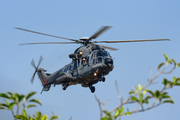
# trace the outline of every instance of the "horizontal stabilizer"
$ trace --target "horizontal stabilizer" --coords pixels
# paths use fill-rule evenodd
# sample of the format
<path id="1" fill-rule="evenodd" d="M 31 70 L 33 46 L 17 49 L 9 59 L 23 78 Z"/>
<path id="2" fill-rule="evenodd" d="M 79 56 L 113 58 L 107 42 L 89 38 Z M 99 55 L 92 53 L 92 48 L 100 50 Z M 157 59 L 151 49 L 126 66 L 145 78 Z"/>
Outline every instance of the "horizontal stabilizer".
<path id="1" fill-rule="evenodd" d="M 49 91 L 51 86 L 52 85 L 48 85 L 44 86 L 41 92 L 42 93 L 44 91 Z"/>

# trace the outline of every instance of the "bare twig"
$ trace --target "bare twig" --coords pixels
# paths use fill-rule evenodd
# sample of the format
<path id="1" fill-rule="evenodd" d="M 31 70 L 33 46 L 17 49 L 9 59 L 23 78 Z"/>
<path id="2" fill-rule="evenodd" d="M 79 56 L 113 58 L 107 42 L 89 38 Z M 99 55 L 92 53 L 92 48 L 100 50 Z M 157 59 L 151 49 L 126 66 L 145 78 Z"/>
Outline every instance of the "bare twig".
<path id="1" fill-rule="evenodd" d="M 72 116 L 71 116 L 69 120 L 72 120 Z"/>
<path id="2" fill-rule="evenodd" d="M 97 98 L 95 94 L 95 98 L 98 103 L 100 111 L 100 117 L 101 119 L 103 114 L 102 111 L 101 104 L 102 104 L 98 98 Z"/>
<path id="3" fill-rule="evenodd" d="M 120 93 L 118 88 L 117 81 L 115 81 L 116 88 L 118 95 L 118 96 L 120 100 L 121 105 L 123 103 L 123 99 L 121 98 Z"/>

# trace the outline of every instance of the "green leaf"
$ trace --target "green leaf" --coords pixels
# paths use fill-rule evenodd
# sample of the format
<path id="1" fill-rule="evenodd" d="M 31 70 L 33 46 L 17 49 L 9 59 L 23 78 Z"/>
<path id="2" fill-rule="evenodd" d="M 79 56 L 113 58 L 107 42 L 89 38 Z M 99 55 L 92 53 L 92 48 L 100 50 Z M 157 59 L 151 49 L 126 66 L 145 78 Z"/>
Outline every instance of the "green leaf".
<path id="1" fill-rule="evenodd" d="M 131 99 L 133 101 L 139 102 L 139 100 L 134 96 L 132 96 Z"/>
<path id="2" fill-rule="evenodd" d="M 155 96 L 157 98 L 159 98 L 160 94 L 161 93 L 157 90 L 156 89 Z"/>
<path id="3" fill-rule="evenodd" d="M 144 88 L 139 84 L 138 83 L 139 91 L 140 91 Z"/>
<path id="4" fill-rule="evenodd" d="M 1 103 L 0 106 L 7 107 L 7 109 L 9 105 L 7 104 Z"/>
<path id="5" fill-rule="evenodd" d="M 139 92 L 139 91 L 138 87 L 135 87 L 136 91 Z"/>
<path id="6" fill-rule="evenodd" d="M 16 114 L 15 119 L 28 120 L 28 118 L 26 116 L 22 115 L 17 115 Z"/>
<path id="7" fill-rule="evenodd" d="M 8 106 L 8 110 L 10 110 L 14 107 L 15 103 L 14 101 L 13 103 L 12 103 Z"/>
<path id="8" fill-rule="evenodd" d="M 143 91 L 143 95 L 145 95 L 148 89 L 146 89 Z"/>
<path id="9" fill-rule="evenodd" d="M 159 70 L 164 64 L 165 63 L 160 63 L 157 68 L 158 70 L 159 72 Z"/>
<path id="10" fill-rule="evenodd" d="M 136 92 L 134 91 L 130 91 L 129 94 L 134 94 Z"/>
<path id="11" fill-rule="evenodd" d="M 142 92 L 139 96 L 139 100 L 142 105 L 143 102 L 143 94 Z"/>
<path id="12" fill-rule="evenodd" d="M 9 99 L 10 99 L 17 103 L 17 98 L 15 94 L 11 92 L 7 92 L 8 95 L 9 93 L 10 97 Z"/>
<path id="13" fill-rule="evenodd" d="M 169 81 L 165 78 L 162 83 L 166 86 L 167 86 L 168 82 Z"/>
<path id="14" fill-rule="evenodd" d="M 147 90 L 148 94 L 149 92 L 154 98 L 155 94 L 150 90 Z"/>
<path id="15" fill-rule="evenodd" d="M 5 109 L 5 107 L 0 106 L 0 109 Z"/>
<path id="16" fill-rule="evenodd" d="M 40 119 L 42 115 L 42 113 L 38 111 L 37 113 L 36 111 L 37 116 L 35 117 L 38 119 Z"/>
<path id="17" fill-rule="evenodd" d="M 166 100 L 161 103 L 170 103 L 174 104 L 174 101 L 172 100 Z"/>
<path id="18" fill-rule="evenodd" d="M 180 83 L 176 83 L 175 85 L 180 86 Z"/>
<path id="19" fill-rule="evenodd" d="M 174 63 L 174 66 L 176 66 L 176 61 L 173 59 L 170 60 Z"/>
<path id="20" fill-rule="evenodd" d="M 131 115 L 131 112 L 126 112 L 125 115 Z"/>
<path id="21" fill-rule="evenodd" d="M 36 107 L 36 105 L 32 104 L 31 104 L 29 105 L 25 108 Z"/>
<path id="22" fill-rule="evenodd" d="M 5 101 L 9 107 L 10 104 L 9 101 L 5 100 Z"/>
<path id="23" fill-rule="evenodd" d="M 163 56 L 164 55 L 166 61 L 168 61 L 168 57 L 164 52 Z"/>
<path id="24" fill-rule="evenodd" d="M 10 99 L 10 98 L 7 94 L 1 93 L 0 92 L 0 97 L 7 98 L 5 99 Z"/>
<path id="25" fill-rule="evenodd" d="M 112 118 L 111 113 L 105 110 L 106 111 L 103 111 L 105 114 L 111 118 Z"/>
<path id="26" fill-rule="evenodd" d="M 102 118 L 100 119 L 102 120 L 112 120 L 112 118 L 104 117 Z"/>
<path id="27" fill-rule="evenodd" d="M 26 96 L 26 100 L 30 99 L 29 98 L 35 94 L 37 93 L 35 92 L 31 92 Z"/>
<path id="28" fill-rule="evenodd" d="M 27 114 L 25 109 L 22 109 L 22 111 L 25 117 L 27 117 Z"/>
<path id="29" fill-rule="evenodd" d="M 170 96 L 162 96 L 161 98 L 163 99 L 168 98 L 172 99 L 172 97 Z"/>
<path id="30" fill-rule="evenodd" d="M 146 101 L 147 100 L 153 97 L 151 96 L 147 96 L 144 100 Z"/>
<path id="31" fill-rule="evenodd" d="M 168 59 L 170 60 L 167 60 L 167 64 L 168 63 L 172 64 L 172 59 Z"/>
<path id="32" fill-rule="evenodd" d="M 49 119 L 52 120 L 56 119 L 61 117 L 60 116 L 53 116 Z"/>
<path id="33" fill-rule="evenodd" d="M 173 77 L 173 81 L 176 85 L 177 81 L 177 78 L 175 77 Z"/>
<path id="34" fill-rule="evenodd" d="M 16 94 L 18 101 L 19 102 L 23 101 L 21 100 L 26 96 L 23 95 Z"/>
<path id="35" fill-rule="evenodd" d="M 147 100 L 143 100 L 143 103 L 149 104 L 149 101 Z"/>
<path id="36" fill-rule="evenodd" d="M 42 105 L 40 101 L 36 99 L 32 99 L 28 102 L 34 102 L 40 105 Z"/>
<path id="37" fill-rule="evenodd" d="M 120 109 L 120 113 L 122 116 L 124 109 L 122 106 Z"/>
<path id="38" fill-rule="evenodd" d="M 180 63 L 179 64 L 178 62 L 177 67 L 180 67 Z"/>
<path id="39" fill-rule="evenodd" d="M 43 115 L 41 119 L 42 120 L 47 120 L 48 116 L 49 115 Z"/>
<path id="40" fill-rule="evenodd" d="M 118 116 L 119 116 L 121 111 L 118 109 L 117 109 L 114 115 L 115 120 Z"/>

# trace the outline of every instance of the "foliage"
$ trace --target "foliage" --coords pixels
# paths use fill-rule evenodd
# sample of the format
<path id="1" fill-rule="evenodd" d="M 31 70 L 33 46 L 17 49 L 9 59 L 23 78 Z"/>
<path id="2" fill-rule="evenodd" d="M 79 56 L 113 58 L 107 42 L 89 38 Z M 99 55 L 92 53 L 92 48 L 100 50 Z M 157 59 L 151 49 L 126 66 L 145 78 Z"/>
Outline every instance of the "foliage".
<path id="1" fill-rule="evenodd" d="M 153 84 L 153 83 L 157 78 L 159 76 L 163 74 L 169 74 L 174 70 L 179 67 L 180 67 L 180 63 L 177 64 L 175 60 L 173 59 L 169 59 L 167 55 L 165 54 L 163 54 L 165 58 L 165 62 L 160 63 L 157 68 L 158 72 L 158 74 L 153 78 L 150 77 L 150 78 L 148 82 L 144 87 L 139 84 L 138 85 L 136 88 L 130 91 L 129 92 L 129 96 L 124 102 L 123 100 L 119 93 L 119 91 L 116 82 L 116 86 L 119 98 L 121 102 L 120 105 L 119 105 L 112 110 L 111 111 L 103 110 L 102 110 L 101 106 L 104 105 L 96 98 L 100 108 L 101 116 L 100 115 L 101 120 L 116 120 L 117 118 L 121 119 L 122 116 L 129 115 L 140 112 L 143 112 L 154 108 L 165 103 L 169 103 L 174 104 L 174 102 L 171 96 L 168 94 L 167 89 L 171 88 L 175 86 L 180 86 L 180 78 L 175 77 L 171 80 L 164 78 L 162 82 L 163 86 L 163 88 L 154 91 L 146 88 L 149 86 Z M 133 109 L 135 110 L 129 110 L 128 107 L 126 112 L 124 109 L 126 104 L 137 104 L 136 108 Z M 172 69 L 167 72 L 165 72 L 166 68 L 171 64 L 172 65 Z M 104 113 L 104 116 L 102 116 L 102 113 Z M 145 105 L 149 107 L 146 107 L 145 109 Z"/>
<path id="2" fill-rule="evenodd" d="M 32 115 L 34 116 L 32 117 L 28 115 L 27 114 L 25 109 L 22 109 L 22 114 L 18 115 L 15 116 L 15 119 L 28 120 L 48 120 L 48 119 L 48 115 L 42 115 L 42 113 L 40 112 L 36 112 L 36 115 Z M 56 119 L 61 117 L 59 116 L 52 116 L 49 120 L 53 120 Z"/>
<path id="3" fill-rule="evenodd" d="M 42 115 L 42 113 L 40 112 L 36 112 L 36 115 L 33 115 L 33 117 L 29 116 L 26 111 L 27 109 L 32 107 L 36 107 L 36 104 L 42 105 L 40 101 L 37 99 L 31 99 L 32 96 L 36 94 L 36 92 L 31 92 L 26 95 L 16 93 L 8 92 L 6 93 L 0 93 L 0 97 L 3 98 L 4 98 L 5 103 L 0 103 L 0 109 L 8 109 L 6 110 L 11 111 L 12 114 L 15 119 L 30 120 L 48 120 L 48 116 L 46 115 Z M 56 119 L 61 117 L 57 116 L 53 115 L 50 119 L 51 120 Z M 16 114 L 14 113 L 13 108 L 16 106 L 17 110 L 16 108 Z M 22 114 L 19 114 L 19 109 L 21 109 L 22 107 Z M 9 99 L 10 101 L 10 102 L 8 101 Z"/>

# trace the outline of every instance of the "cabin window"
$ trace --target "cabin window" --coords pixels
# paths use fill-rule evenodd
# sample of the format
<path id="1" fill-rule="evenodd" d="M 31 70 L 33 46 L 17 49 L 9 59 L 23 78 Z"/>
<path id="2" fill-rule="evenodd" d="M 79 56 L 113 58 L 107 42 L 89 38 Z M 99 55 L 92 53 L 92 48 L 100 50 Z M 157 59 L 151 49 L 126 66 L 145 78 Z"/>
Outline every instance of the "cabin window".
<path id="1" fill-rule="evenodd" d="M 68 70 L 71 70 L 71 65 L 69 65 Z"/>
<path id="2" fill-rule="evenodd" d="M 74 62 L 74 68 L 72 69 L 76 69 L 77 67 L 77 62 Z"/>
<path id="3" fill-rule="evenodd" d="M 67 68 L 68 67 L 64 68 L 64 72 L 67 72 Z"/>

